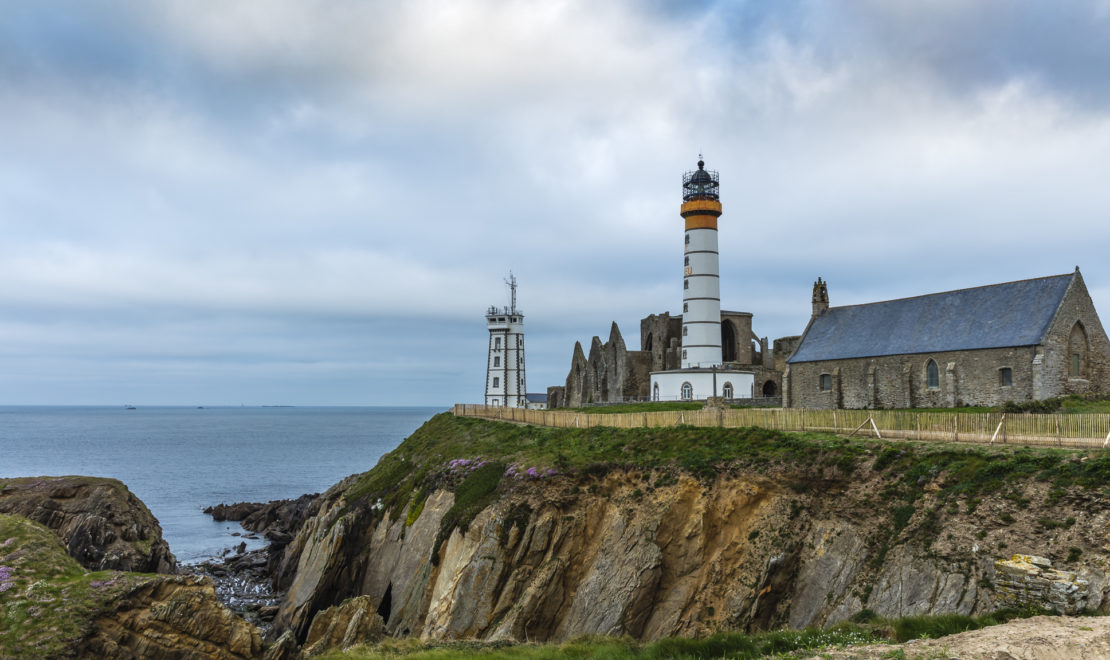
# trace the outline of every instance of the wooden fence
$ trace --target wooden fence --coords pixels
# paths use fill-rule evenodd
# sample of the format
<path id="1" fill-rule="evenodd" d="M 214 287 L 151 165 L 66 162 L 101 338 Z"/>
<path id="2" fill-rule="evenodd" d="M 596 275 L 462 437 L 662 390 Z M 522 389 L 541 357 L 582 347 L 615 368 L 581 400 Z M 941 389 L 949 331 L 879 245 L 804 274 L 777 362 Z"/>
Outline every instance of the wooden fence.
<path id="1" fill-rule="evenodd" d="M 875 410 L 829 410 L 752 408 L 620 413 L 589 413 L 561 410 L 536 410 L 466 404 L 456 404 L 453 409 L 454 415 L 564 428 L 583 428 L 599 426 L 621 428 L 665 427 L 681 425 L 729 428 L 755 426 L 786 431 L 818 431 L 875 437 L 994 444 L 1009 444 L 1106 449 L 1110 443 L 1110 414 L 1025 414 L 922 412 Z"/>

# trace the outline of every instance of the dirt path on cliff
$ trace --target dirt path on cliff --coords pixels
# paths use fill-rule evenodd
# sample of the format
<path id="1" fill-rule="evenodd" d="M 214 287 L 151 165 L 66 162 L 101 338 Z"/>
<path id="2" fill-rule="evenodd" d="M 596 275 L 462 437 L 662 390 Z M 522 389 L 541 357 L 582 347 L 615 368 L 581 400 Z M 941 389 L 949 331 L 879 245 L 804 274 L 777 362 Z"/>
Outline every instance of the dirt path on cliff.
<path id="1" fill-rule="evenodd" d="M 832 660 L 896 658 L 931 660 L 957 658 L 964 660 L 1090 660 L 1110 658 L 1110 617 L 1073 617 L 1037 616 L 1008 623 L 931 640 L 916 640 L 896 645 L 871 645 L 824 651 L 810 658 Z"/>

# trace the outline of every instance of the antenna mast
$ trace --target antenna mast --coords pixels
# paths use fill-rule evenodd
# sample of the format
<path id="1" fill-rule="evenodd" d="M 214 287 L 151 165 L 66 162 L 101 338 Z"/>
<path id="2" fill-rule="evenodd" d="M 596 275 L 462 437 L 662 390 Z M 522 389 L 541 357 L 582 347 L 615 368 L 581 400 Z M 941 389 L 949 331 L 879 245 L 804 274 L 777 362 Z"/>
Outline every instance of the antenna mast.
<path id="1" fill-rule="evenodd" d="M 511 294 L 511 303 L 510 314 L 517 314 L 516 305 L 517 295 L 516 297 L 517 282 L 515 277 L 510 270 L 510 277 L 504 281 L 509 285 Z"/>

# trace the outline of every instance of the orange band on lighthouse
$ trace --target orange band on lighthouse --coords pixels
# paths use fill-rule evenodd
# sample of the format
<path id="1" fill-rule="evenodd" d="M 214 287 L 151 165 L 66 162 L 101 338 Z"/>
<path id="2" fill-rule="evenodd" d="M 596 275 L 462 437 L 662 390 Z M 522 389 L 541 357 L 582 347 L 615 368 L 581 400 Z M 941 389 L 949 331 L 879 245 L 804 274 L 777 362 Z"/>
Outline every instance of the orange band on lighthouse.
<path id="1" fill-rule="evenodd" d="M 718 229 L 717 217 L 709 215 L 692 215 L 685 218 L 685 230 L 700 229 Z"/>

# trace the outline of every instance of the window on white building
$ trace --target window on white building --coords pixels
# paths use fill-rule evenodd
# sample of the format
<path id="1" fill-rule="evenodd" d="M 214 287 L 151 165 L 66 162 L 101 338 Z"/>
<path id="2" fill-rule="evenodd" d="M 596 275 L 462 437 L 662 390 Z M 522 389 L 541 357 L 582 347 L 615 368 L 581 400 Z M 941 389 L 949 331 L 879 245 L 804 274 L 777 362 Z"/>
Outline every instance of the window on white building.
<path id="1" fill-rule="evenodd" d="M 683 326 L 682 333 L 683 336 L 687 336 L 688 334 L 688 330 L 687 326 Z"/>
<path id="2" fill-rule="evenodd" d="M 495 337 L 494 340 L 494 346 L 495 350 L 499 350 L 501 347 L 501 338 L 499 337 Z"/>
<path id="3" fill-rule="evenodd" d="M 493 366 L 496 367 L 500 367 L 500 358 L 499 356 L 495 356 Z"/>
<path id="4" fill-rule="evenodd" d="M 692 400 L 693 396 L 692 389 L 692 385 L 688 382 L 683 383 L 681 390 L 681 395 L 683 400 Z"/>
<path id="5" fill-rule="evenodd" d="M 500 381 L 499 377 L 494 377 L 493 380 L 492 387 L 497 389 L 500 385 Z"/>
<path id="6" fill-rule="evenodd" d="M 733 386 L 730 382 L 726 382 L 723 386 L 723 397 L 727 399 L 732 399 L 734 394 Z"/>

